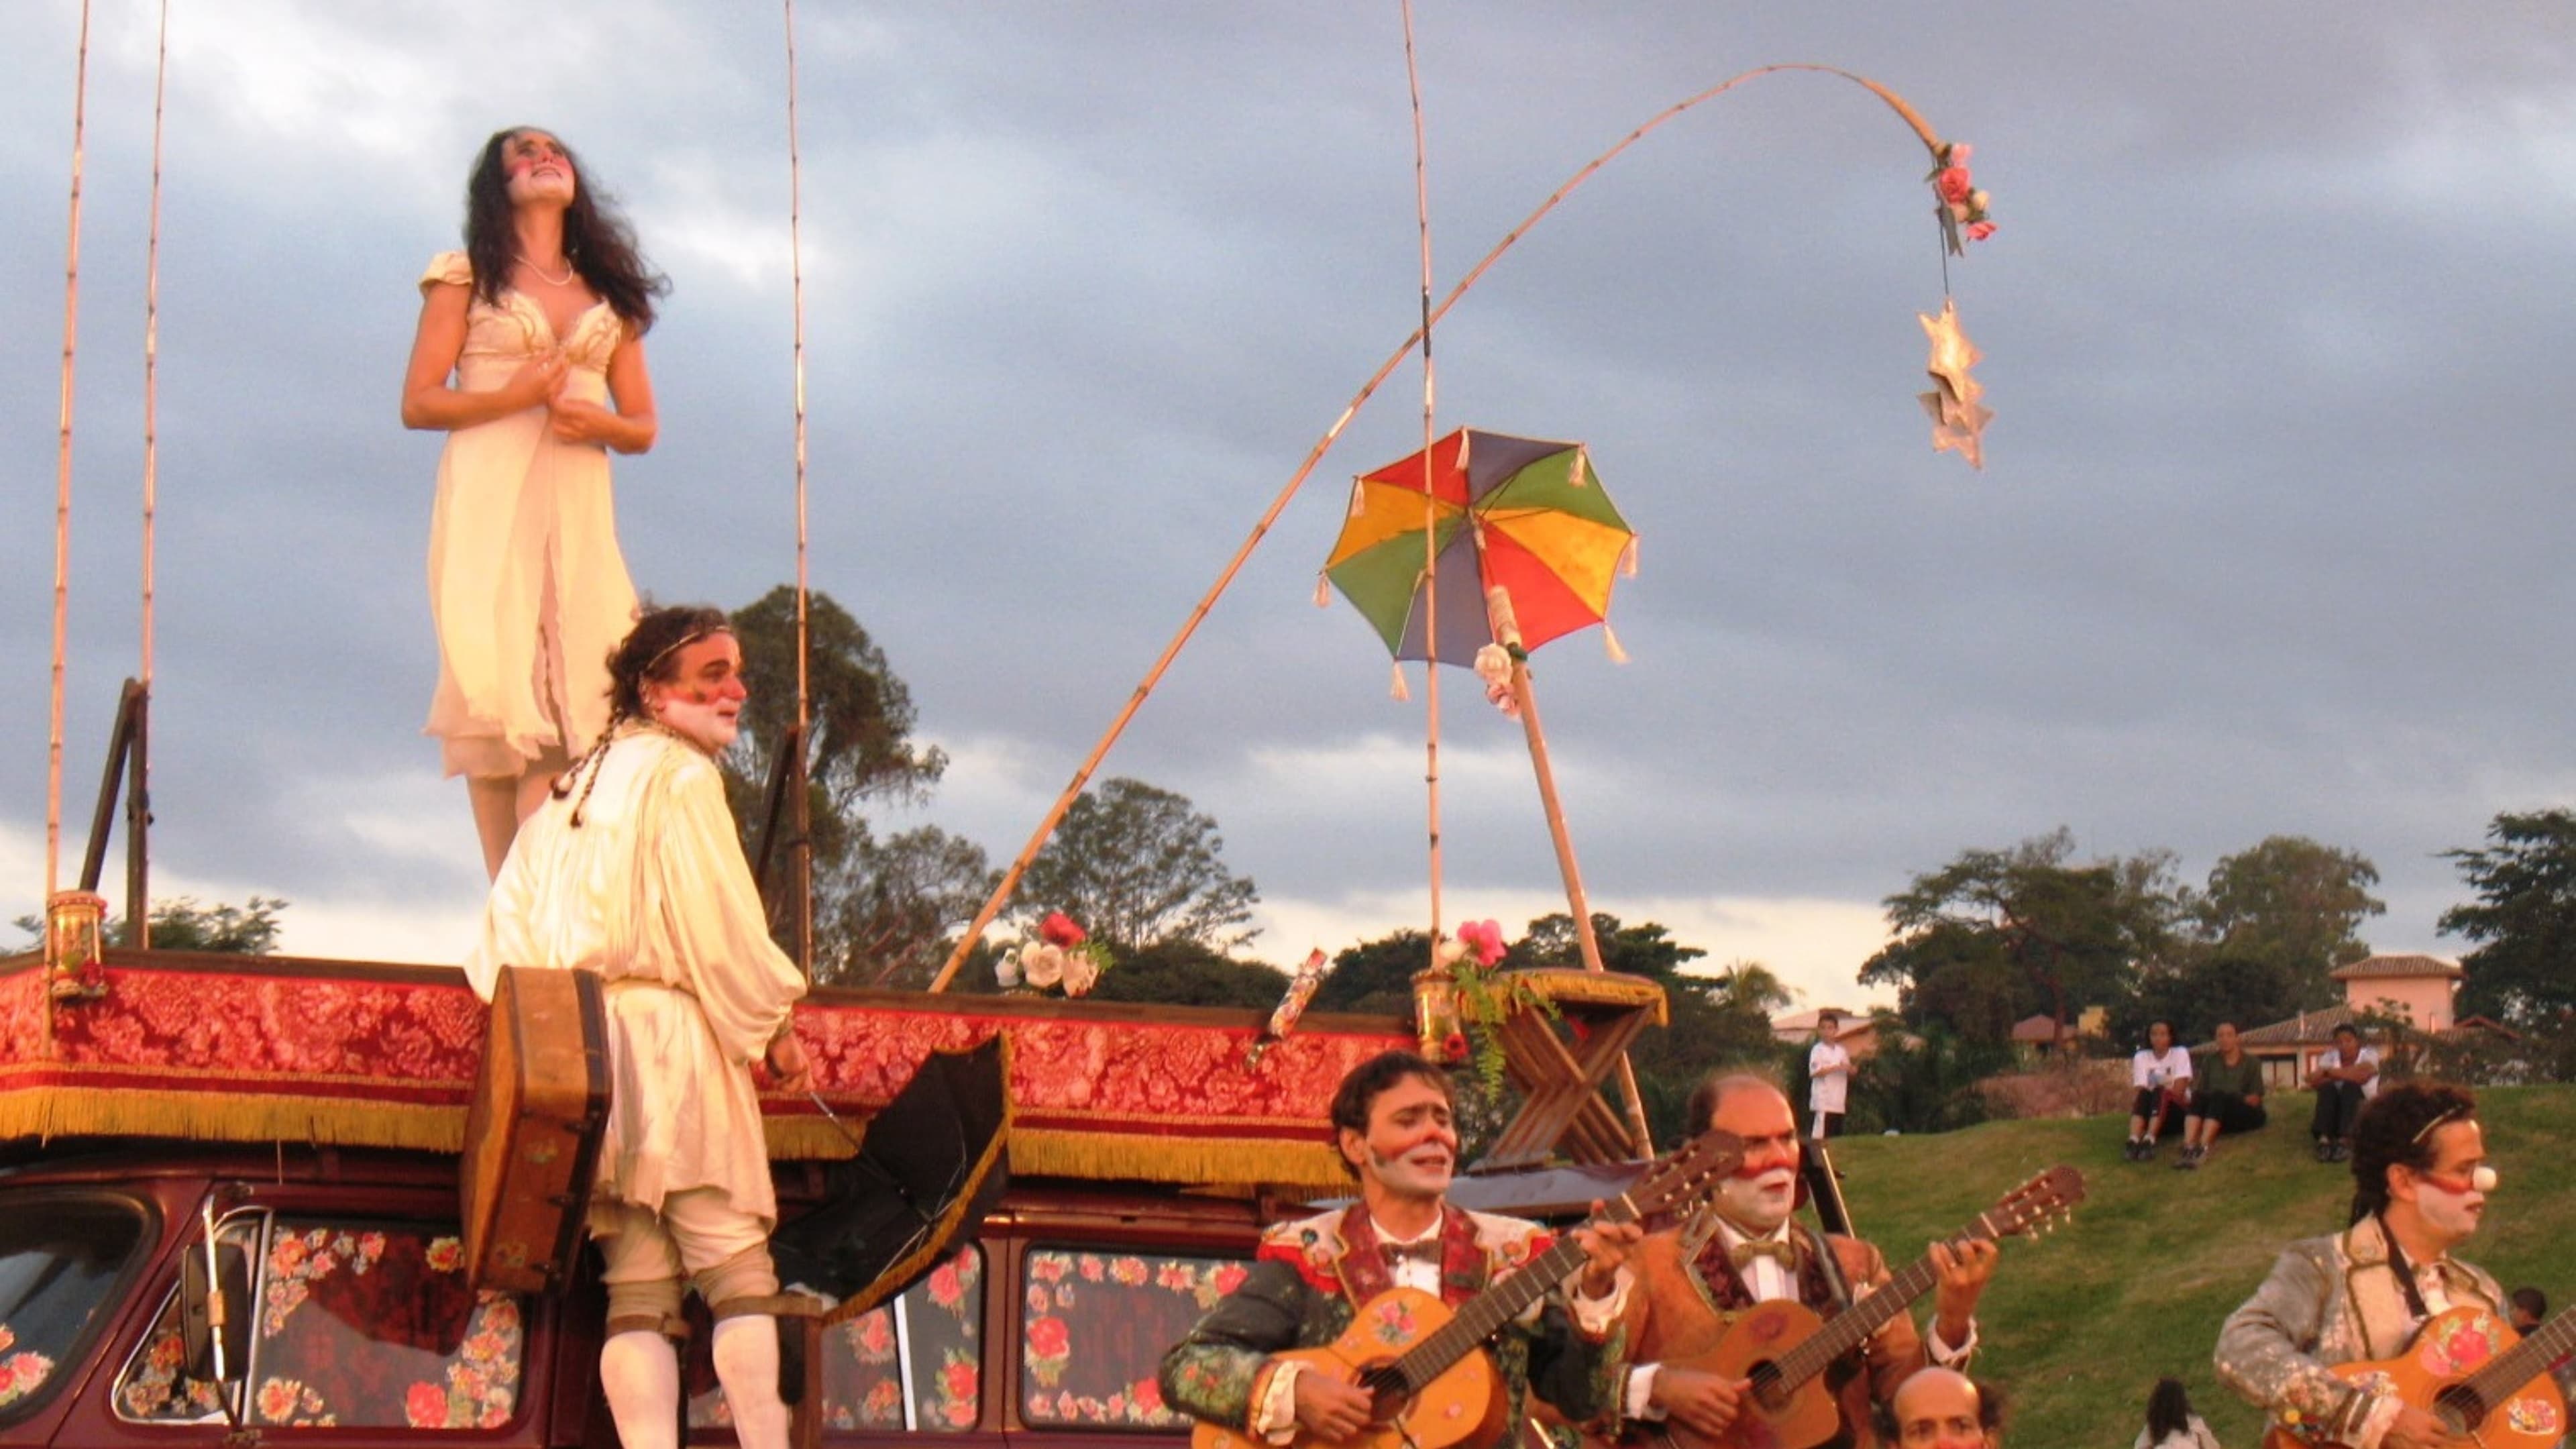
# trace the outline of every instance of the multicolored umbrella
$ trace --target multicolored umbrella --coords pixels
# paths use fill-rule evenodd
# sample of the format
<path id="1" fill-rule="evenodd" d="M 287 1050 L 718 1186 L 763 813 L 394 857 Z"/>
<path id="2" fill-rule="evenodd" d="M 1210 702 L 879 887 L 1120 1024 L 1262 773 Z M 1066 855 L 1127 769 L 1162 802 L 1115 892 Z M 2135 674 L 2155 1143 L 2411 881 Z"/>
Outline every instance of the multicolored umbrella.
<path id="1" fill-rule="evenodd" d="M 1424 455 L 1420 452 L 1357 478 L 1348 517 L 1325 565 L 1325 575 L 1371 624 L 1395 657 L 1470 666 L 1480 648 L 1496 641 L 1486 613 L 1487 589 L 1499 585 L 1508 591 L 1525 650 L 1606 619 L 1614 579 L 1624 561 L 1633 574 L 1634 534 L 1603 490 L 1582 445 L 1462 429 L 1436 441 L 1430 451 L 1430 518 L 1426 520 Z M 1438 639 L 1427 637 L 1425 523 L 1437 541 Z"/>

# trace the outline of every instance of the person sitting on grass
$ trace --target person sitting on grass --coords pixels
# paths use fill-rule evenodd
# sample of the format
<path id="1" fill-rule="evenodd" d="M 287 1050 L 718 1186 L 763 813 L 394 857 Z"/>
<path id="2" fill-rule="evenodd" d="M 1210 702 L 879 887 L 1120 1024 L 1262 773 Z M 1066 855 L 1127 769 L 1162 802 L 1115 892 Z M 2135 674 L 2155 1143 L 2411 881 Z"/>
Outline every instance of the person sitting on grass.
<path id="1" fill-rule="evenodd" d="M 2172 1022 L 2158 1019 L 2149 1026 L 2149 1045 L 2133 1054 L 2132 1085 L 2135 1090 L 2125 1158 L 2134 1162 L 2153 1160 L 2157 1140 L 2166 1133 L 2168 1122 L 2179 1122 L 2185 1114 L 2193 1065 L 2189 1052 L 2175 1044 Z"/>
<path id="2" fill-rule="evenodd" d="M 2311 1128 L 2318 1163 L 2350 1161 L 2352 1128 L 2364 1104 L 2378 1094 L 2378 1055 L 2374 1048 L 2362 1045 L 2358 1029 L 2348 1022 L 2333 1028 L 2333 1046 L 2323 1053 L 2304 1081 L 2317 1097 Z"/>
<path id="3" fill-rule="evenodd" d="M 2172 1377 L 2162 1377 L 2154 1385 L 2147 1403 L 2145 1426 L 2134 1441 L 2133 1449 L 2220 1449 L 2219 1443 L 2200 1416 L 2193 1411 L 2184 1384 Z"/>
<path id="4" fill-rule="evenodd" d="M 2197 1169 L 2222 1131 L 2246 1133 L 2267 1125 L 2261 1064 L 2243 1052 L 2237 1027 L 2231 1022 L 2222 1022 L 2216 1027 L 2216 1052 L 2195 1062 L 2191 1106 L 2184 1120 L 2184 1149 L 2175 1164 L 2176 1169 Z"/>

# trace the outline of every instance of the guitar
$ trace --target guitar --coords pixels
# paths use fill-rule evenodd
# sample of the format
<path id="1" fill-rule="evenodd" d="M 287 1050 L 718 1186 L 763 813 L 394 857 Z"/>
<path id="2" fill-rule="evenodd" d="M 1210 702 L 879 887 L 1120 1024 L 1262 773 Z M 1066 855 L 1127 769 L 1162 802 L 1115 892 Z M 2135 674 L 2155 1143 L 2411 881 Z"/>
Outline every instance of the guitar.
<path id="1" fill-rule="evenodd" d="M 2482 1307 L 2464 1306 L 2446 1311 L 2426 1323 L 2403 1354 L 2385 1361 L 2349 1363 L 2332 1369 L 2332 1373 L 2373 1393 L 2394 1393 L 2405 1403 L 2434 1414 L 2458 1434 L 2472 1436 L 2489 1449 L 2550 1449 L 2568 1429 L 2565 1399 L 2548 1372 L 2549 1365 L 2576 1346 L 2576 1310 L 2562 1312 L 2520 1340 L 2501 1315 Z M 2315 1449 L 2335 1443 L 2277 1422 L 2266 1432 L 2265 1449 Z"/>
<path id="2" fill-rule="evenodd" d="M 1664 1437 L 1682 1449 L 1807 1449 L 1830 1438 L 1840 1429 L 1840 1410 L 1821 1379 L 1825 1369 L 1897 1316 L 1937 1283 L 1938 1271 L 1928 1254 L 1827 1321 L 1794 1300 L 1768 1300 L 1743 1312 L 1714 1347 L 1695 1357 L 1667 1359 L 1666 1365 L 1748 1380 L 1737 1420 L 1722 1440 L 1711 1441 L 1677 1424 L 1664 1425 Z M 1992 1239 L 2045 1230 L 2084 1199 L 2087 1190 L 2080 1171 L 2057 1165 L 2019 1186 L 1955 1235 L 1954 1240 Z"/>
<path id="3" fill-rule="evenodd" d="M 1369 1427 L 1336 1449 L 1491 1449 L 1509 1428 L 1500 1373 L 1489 1354 L 1477 1351 L 1486 1340 L 1586 1265 L 1586 1252 L 1570 1233 L 1508 1277 L 1452 1311 L 1435 1295 L 1398 1286 L 1360 1306 L 1349 1329 L 1330 1346 L 1284 1352 L 1277 1356 L 1368 1390 L 1375 1400 Z M 1621 1225 L 1655 1212 L 1687 1209 L 1709 1194 L 1742 1160 L 1742 1142 L 1731 1133 L 1712 1130 L 1688 1142 L 1604 1208 L 1595 1223 Z M 1270 1449 L 1262 1440 L 1239 1428 L 1201 1421 L 1192 1431 L 1192 1449 Z M 1301 1426 L 1293 1443 L 1297 1449 L 1314 1449 L 1322 1444 Z"/>

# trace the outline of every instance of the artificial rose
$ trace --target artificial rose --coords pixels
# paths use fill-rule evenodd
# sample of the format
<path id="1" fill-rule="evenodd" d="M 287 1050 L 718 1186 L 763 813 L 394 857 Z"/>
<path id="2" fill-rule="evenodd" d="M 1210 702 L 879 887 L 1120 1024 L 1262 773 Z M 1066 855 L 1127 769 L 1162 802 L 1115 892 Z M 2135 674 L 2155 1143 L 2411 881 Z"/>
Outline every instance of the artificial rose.
<path id="1" fill-rule="evenodd" d="M 1966 229 L 1966 237 L 1972 241 L 1982 241 L 1990 237 L 1997 228 L 1994 222 L 1983 220 L 1970 223 Z"/>
<path id="2" fill-rule="evenodd" d="M 1042 939 L 1050 944 L 1062 947 L 1071 947 L 1080 944 L 1087 939 L 1085 931 L 1061 911 L 1048 913 L 1040 923 L 1039 930 Z"/>
<path id="3" fill-rule="evenodd" d="M 1468 1054 L 1469 1046 L 1467 1039 L 1463 1033 L 1452 1031 L 1442 1042 L 1442 1061 L 1453 1062 L 1464 1060 Z"/>
<path id="4" fill-rule="evenodd" d="M 445 1389 L 440 1384 L 420 1380 L 406 1390 L 405 1403 L 406 1422 L 410 1427 L 443 1428 L 448 1424 L 448 1401 Z"/>
<path id="5" fill-rule="evenodd" d="M 1040 990 L 1055 988 L 1064 977 L 1067 965 L 1067 952 L 1051 942 L 1024 948 L 1021 953 L 1021 967 L 1023 978 L 1030 987 Z"/>
<path id="6" fill-rule="evenodd" d="M 1939 172 L 1936 182 L 1938 192 L 1944 201 L 1953 205 L 1966 204 L 1974 190 L 1970 172 L 1964 165 L 1952 164 Z"/>
<path id="7" fill-rule="evenodd" d="M 1062 974 L 1064 990 L 1069 997 L 1087 996 L 1099 977 L 1099 965 L 1095 956 L 1085 950 L 1065 951 Z"/>
<path id="8" fill-rule="evenodd" d="M 1465 943 L 1456 939 L 1444 936 L 1435 942 L 1432 949 L 1432 959 L 1434 967 L 1447 967 L 1455 964 L 1465 957 L 1467 950 Z"/>
<path id="9" fill-rule="evenodd" d="M 1463 922 L 1457 930 L 1461 942 L 1472 949 L 1477 963 L 1481 967 L 1491 968 L 1504 957 L 1506 949 L 1498 922 L 1490 920 Z"/>

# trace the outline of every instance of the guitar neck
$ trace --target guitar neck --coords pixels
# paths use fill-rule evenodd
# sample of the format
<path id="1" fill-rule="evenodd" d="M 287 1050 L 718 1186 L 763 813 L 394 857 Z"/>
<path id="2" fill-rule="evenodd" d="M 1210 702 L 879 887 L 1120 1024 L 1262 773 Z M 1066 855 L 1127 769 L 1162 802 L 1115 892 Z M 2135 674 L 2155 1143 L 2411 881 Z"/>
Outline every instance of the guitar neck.
<path id="1" fill-rule="evenodd" d="M 1400 1356 L 1395 1365 L 1409 1387 L 1417 1392 L 1585 1265 L 1587 1253 L 1570 1234 L 1533 1259 L 1513 1275 L 1464 1304 L 1450 1321 Z M 1593 1221 L 1604 1224 L 1626 1223 L 1637 1216 L 1624 1196 Z"/>
<path id="2" fill-rule="evenodd" d="M 1938 1269 L 1927 1254 L 1892 1277 L 1891 1281 L 1854 1303 L 1795 1348 L 1774 1360 L 1781 1391 L 1793 1390 L 1819 1373 L 1904 1311 L 1938 1282 Z M 1950 1241 L 1953 1245 L 1997 1236 L 1983 1215 Z"/>
<path id="3" fill-rule="evenodd" d="M 2511 1350 L 2464 1380 L 2464 1385 L 2487 1411 L 2505 1402 L 2522 1387 L 2547 1372 L 2550 1365 L 2576 1345 L 2576 1309 L 2570 1309 L 2545 1322 Z"/>

